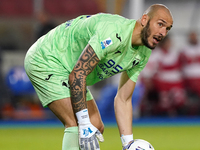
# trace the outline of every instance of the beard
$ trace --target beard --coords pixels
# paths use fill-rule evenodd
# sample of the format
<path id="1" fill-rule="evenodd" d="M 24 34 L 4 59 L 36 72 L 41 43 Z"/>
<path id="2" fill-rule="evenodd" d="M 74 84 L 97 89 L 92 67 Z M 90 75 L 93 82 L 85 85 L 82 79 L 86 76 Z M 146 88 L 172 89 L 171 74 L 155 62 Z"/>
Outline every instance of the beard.
<path id="1" fill-rule="evenodd" d="M 147 25 L 142 29 L 141 34 L 141 39 L 143 44 L 147 47 L 151 49 L 153 49 L 157 46 L 151 46 L 148 41 L 149 36 L 151 35 L 151 31 L 149 27 L 150 27 L 150 19 L 147 23 Z"/>

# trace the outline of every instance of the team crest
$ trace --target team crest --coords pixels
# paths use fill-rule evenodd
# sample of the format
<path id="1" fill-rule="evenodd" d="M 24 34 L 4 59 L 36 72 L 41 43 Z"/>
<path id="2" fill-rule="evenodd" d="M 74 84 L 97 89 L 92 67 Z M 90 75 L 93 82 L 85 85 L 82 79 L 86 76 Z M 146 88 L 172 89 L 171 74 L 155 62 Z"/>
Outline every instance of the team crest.
<path id="1" fill-rule="evenodd" d="M 104 49 L 109 46 L 113 44 L 113 43 L 110 37 L 105 40 L 101 42 L 101 46 L 103 50 Z"/>

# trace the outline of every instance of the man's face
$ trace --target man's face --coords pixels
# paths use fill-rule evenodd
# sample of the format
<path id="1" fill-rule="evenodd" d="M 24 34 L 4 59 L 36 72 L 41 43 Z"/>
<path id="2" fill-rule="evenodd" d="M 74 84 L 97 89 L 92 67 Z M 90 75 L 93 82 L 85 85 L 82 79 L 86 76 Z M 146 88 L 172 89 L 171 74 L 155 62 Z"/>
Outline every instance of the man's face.
<path id="1" fill-rule="evenodd" d="M 149 48 L 152 49 L 154 49 L 161 40 L 166 36 L 168 32 L 171 28 L 173 23 L 172 17 L 167 13 L 165 11 L 159 10 L 158 11 L 154 16 L 152 19 L 149 19 L 146 25 L 143 29 L 141 33 L 141 39 L 144 45 Z"/>

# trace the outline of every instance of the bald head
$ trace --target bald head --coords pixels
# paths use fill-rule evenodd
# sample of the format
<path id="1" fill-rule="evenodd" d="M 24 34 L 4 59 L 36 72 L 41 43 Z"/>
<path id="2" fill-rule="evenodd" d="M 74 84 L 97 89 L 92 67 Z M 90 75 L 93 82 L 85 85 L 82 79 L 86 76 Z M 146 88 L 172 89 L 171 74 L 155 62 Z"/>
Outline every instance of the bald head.
<path id="1" fill-rule="evenodd" d="M 146 10 L 142 16 L 138 21 L 139 26 L 141 30 L 141 40 L 143 44 L 147 47 L 151 49 L 154 49 L 159 42 L 162 41 L 167 34 L 170 29 L 171 29 L 173 24 L 173 20 L 172 15 L 170 11 L 165 5 L 159 4 L 155 4 L 153 5 L 152 5 Z"/>
<path id="2" fill-rule="evenodd" d="M 172 15 L 170 11 L 165 5 L 161 4 L 154 4 L 152 5 L 143 13 L 149 16 L 150 18 L 150 19 L 154 17 L 159 11 L 163 11 L 170 16 L 171 16 L 172 19 Z"/>

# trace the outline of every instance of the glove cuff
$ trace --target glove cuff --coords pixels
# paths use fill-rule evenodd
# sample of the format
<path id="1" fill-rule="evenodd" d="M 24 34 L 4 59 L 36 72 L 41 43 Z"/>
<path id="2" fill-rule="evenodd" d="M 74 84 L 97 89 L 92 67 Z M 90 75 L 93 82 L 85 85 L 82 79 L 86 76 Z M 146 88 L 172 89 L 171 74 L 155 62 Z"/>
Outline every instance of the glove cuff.
<path id="1" fill-rule="evenodd" d="M 76 113 L 76 116 L 79 124 L 86 124 L 90 123 L 89 114 L 88 113 L 88 109 L 84 109 Z"/>

